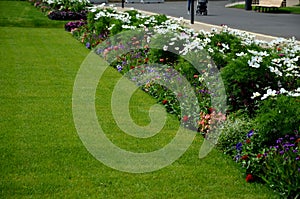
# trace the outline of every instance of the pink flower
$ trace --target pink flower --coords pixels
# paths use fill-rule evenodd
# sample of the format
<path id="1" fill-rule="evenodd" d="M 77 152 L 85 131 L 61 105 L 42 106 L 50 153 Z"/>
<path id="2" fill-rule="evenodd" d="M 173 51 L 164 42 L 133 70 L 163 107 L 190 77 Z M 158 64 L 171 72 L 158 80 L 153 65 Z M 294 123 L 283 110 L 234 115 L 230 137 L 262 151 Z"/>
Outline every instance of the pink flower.
<path id="1" fill-rule="evenodd" d="M 189 118 L 186 114 L 183 118 L 183 121 L 186 122 L 187 122 Z"/>

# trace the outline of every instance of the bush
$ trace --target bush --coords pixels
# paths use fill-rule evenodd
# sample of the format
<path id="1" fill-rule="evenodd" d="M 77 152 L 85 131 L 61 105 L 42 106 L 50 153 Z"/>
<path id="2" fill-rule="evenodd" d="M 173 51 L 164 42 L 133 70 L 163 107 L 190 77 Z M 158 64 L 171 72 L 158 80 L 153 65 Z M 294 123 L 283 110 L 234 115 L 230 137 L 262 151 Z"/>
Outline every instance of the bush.
<path id="1" fill-rule="evenodd" d="M 247 111 L 250 116 L 253 116 L 257 107 L 256 101 L 252 97 L 254 92 L 262 92 L 262 89 L 270 85 L 275 89 L 277 89 L 277 84 L 278 80 L 274 74 L 270 73 L 267 67 L 268 63 L 261 63 L 260 67 L 258 68 L 249 67 L 247 62 L 250 58 L 250 56 L 245 56 L 235 59 L 237 60 L 232 61 L 225 67 L 221 69 L 221 73 L 227 93 L 228 99 L 229 110 L 232 111 L 243 110 Z"/>
<path id="2" fill-rule="evenodd" d="M 220 149 L 226 154 L 230 155 L 234 159 L 236 159 L 237 153 L 236 147 L 238 143 L 242 143 L 244 141 L 247 134 L 253 128 L 254 124 L 253 125 L 254 122 L 245 115 L 238 116 L 234 115 L 230 115 L 224 123 L 220 137 L 217 145 L 219 149 Z"/>
<path id="3" fill-rule="evenodd" d="M 257 129 L 259 133 L 259 138 L 257 141 L 264 146 L 269 146 L 275 142 L 279 137 L 283 137 L 288 134 L 296 130 L 299 130 L 300 124 L 300 99 L 298 98 L 285 96 L 283 95 L 279 95 L 275 98 L 271 98 L 266 100 L 262 102 L 258 111 L 258 115 L 255 119 L 255 129 Z"/>

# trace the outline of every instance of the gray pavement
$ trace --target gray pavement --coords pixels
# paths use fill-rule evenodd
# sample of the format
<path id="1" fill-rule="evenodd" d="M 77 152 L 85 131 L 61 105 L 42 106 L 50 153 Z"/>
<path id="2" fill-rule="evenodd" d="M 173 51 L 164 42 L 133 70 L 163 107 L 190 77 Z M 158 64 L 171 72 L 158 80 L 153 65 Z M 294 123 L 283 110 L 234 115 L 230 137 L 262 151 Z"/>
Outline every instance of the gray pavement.
<path id="1" fill-rule="evenodd" d="M 225 5 L 228 4 L 228 1 L 208 1 L 208 16 L 195 16 L 195 22 L 199 22 L 207 24 L 218 25 L 226 25 L 231 28 L 237 29 L 260 34 L 269 35 L 276 37 L 280 37 L 289 38 L 294 36 L 298 40 L 300 40 L 300 15 L 294 14 L 268 13 L 264 13 L 252 11 L 246 11 L 245 9 L 225 8 Z M 182 1 L 178 2 L 169 2 L 152 4 L 130 3 L 124 5 L 128 8 L 132 7 L 136 9 L 156 13 L 165 14 L 169 16 L 178 17 L 182 17 L 185 19 L 190 20 L 190 17 L 187 13 L 187 1 Z M 196 0 L 195 2 L 195 8 L 196 6 Z M 121 6 L 118 3 L 117 6 Z"/>

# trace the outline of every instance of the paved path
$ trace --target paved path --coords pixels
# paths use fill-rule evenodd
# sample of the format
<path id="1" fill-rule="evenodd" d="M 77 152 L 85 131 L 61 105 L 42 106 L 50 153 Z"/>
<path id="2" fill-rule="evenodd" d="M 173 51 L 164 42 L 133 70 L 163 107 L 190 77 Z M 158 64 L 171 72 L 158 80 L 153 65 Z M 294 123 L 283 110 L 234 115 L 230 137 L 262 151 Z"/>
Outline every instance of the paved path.
<path id="1" fill-rule="evenodd" d="M 214 25 L 218 25 L 225 24 L 231 28 L 243 30 L 251 32 L 269 35 L 279 37 L 289 38 L 293 36 L 298 40 L 300 40 L 300 15 L 294 14 L 265 13 L 263 13 L 252 11 L 247 11 L 243 9 L 225 8 L 225 6 L 229 1 L 208 1 L 208 16 L 195 16 L 195 21 Z M 159 13 L 164 14 L 175 17 L 182 17 L 189 20 L 191 18 L 187 13 L 187 4 L 185 0 L 181 2 L 168 2 L 156 4 L 143 4 L 139 3 L 131 4 L 125 4 L 126 7 L 133 7 L 137 9 L 155 13 Z M 195 8 L 196 6 L 196 0 L 195 2 Z M 121 4 L 116 4 L 119 6 Z"/>

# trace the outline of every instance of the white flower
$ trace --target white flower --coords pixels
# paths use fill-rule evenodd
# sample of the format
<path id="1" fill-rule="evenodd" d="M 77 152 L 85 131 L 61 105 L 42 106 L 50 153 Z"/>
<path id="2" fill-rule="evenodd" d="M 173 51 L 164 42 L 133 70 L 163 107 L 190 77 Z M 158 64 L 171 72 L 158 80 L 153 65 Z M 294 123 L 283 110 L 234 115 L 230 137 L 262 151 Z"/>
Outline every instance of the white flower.
<path id="1" fill-rule="evenodd" d="M 257 97 L 261 96 L 262 95 L 258 92 L 253 93 L 253 96 L 250 98 L 253 99 Z"/>
<path id="2" fill-rule="evenodd" d="M 258 55 L 258 52 L 253 50 L 249 50 L 248 48 L 248 52 L 254 55 Z"/>
<path id="3" fill-rule="evenodd" d="M 275 75 L 282 76 L 283 75 L 281 71 L 279 71 L 277 67 L 275 67 L 269 66 L 270 72 L 277 74 Z"/>
<path id="4" fill-rule="evenodd" d="M 213 53 L 214 51 L 211 47 L 210 49 L 209 47 L 208 52 Z"/>
<path id="5" fill-rule="evenodd" d="M 246 53 L 242 52 L 238 53 L 236 53 L 236 56 L 240 57 L 243 56 L 248 55 Z"/>
<path id="6" fill-rule="evenodd" d="M 111 30 L 115 25 L 116 24 L 112 24 L 108 29 L 109 30 Z"/>
<path id="7" fill-rule="evenodd" d="M 248 62 L 247 62 L 249 66 L 256 68 L 259 68 L 260 66 L 259 62 L 260 64 L 262 61 L 262 57 L 258 56 L 253 56 L 250 61 L 249 59 Z"/>
<path id="8" fill-rule="evenodd" d="M 269 97 L 270 96 L 275 96 L 276 95 L 276 91 L 271 89 L 268 89 L 266 95 L 265 93 L 261 99 L 262 100 L 263 100 Z"/>
<path id="9" fill-rule="evenodd" d="M 282 94 L 289 92 L 287 91 L 283 88 L 281 88 L 280 91 L 281 95 Z"/>
<path id="10" fill-rule="evenodd" d="M 222 47 L 227 50 L 229 50 L 229 45 L 227 44 L 222 43 Z"/>

